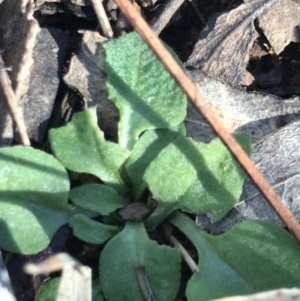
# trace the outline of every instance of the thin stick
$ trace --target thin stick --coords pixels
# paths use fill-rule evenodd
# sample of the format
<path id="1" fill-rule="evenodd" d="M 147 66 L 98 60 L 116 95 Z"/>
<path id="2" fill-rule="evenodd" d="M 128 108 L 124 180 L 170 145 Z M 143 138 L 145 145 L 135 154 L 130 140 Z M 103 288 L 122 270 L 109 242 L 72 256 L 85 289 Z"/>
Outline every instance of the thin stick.
<path id="1" fill-rule="evenodd" d="M 185 0 L 169 0 L 164 6 L 158 17 L 154 19 L 151 25 L 150 25 L 152 29 L 156 35 L 159 35 L 169 22 L 172 17 L 180 7 L 182 5 Z"/>
<path id="2" fill-rule="evenodd" d="M 171 55 L 165 48 L 159 39 L 155 35 L 131 3 L 127 0 L 115 0 L 115 2 L 140 35 L 161 61 L 170 74 L 172 75 L 189 98 L 198 111 L 208 122 L 229 149 L 241 164 L 273 208 L 286 225 L 292 234 L 300 241 L 300 226 L 290 210 L 285 207 L 270 185 L 257 169 L 248 156 L 223 125 L 222 123 L 213 112 L 204 98 L 198 93 L 197 89 Z"/>
<path id="3" fill-rule="evenodd" d="M 198 274 L 199 270 L 199 269 L 196 263 L 195 262 L 184 247 L 180 243 L 172 234 L 169 238 L 170 242 L 172 243 L 174 247 L 178 249 L 182 257 L 189 267 L 193 273 L 197 272 Z"/>
<path id="4" fill-rule="evenodd" d="M 93 7 L 102 30 L 104 35 L 109 38 L 113 37 L 113 31 L 111 27 L 110 23 L 106 14 L 101 0 L 91 0 Z"/>
<path id="5" fill-rule="evenodd" d="M 27 134 L 26 127 L 21 113 L 20 112 L 17 99 L 11 85 L 11 82 L 5 70 L 3 61 L 1 55 L 0 56 L 0 84 L 7 101 L 9 107 L 11 111 L 12 116 L 14 119 L 16 123 L 23 145 L 30 146 L 30 142 L 29 138 Z"/>
<path id="6" fill-rule="evenodd" d="M 171 224 L 165 223 L 162 224 L 164 234 L 165 236 L 169 241 L 180 253 L 183 259 L 189 267 L 193 273 L 198 272 L 199 272 L 199 269 L 197 265 L 185 248 L 180 243 L 175 236 L 172 235 L 172 229 L 170 225 Z"/>

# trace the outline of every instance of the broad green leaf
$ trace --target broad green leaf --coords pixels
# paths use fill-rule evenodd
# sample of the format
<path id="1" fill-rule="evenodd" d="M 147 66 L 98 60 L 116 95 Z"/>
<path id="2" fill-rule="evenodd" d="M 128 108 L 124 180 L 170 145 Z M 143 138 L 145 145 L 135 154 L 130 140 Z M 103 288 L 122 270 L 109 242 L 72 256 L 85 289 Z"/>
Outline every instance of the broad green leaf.
<path id="1" fill-rule="evenodd" d="M 174 132 L 170 130 L 157 130 L 155 131 L 146 131 L 136 143 L 132 151 L 131 155 L 126 162 L 125 166 L 127 173 L 130 178 L 132 182 L 132 193 L 135 200 L 139 199 L 144 191 L 147 187 L 147 183 L 143 179 L 145 171 L 151 162 L 155 159 L 162 149 L 169 145 L 172 141 L 178 137 L 178 132 Z"/>
<path id="2" fill-rule="evenodd" d="M 96 212 L 91 210 L 85 209 L 81 207 L 71 203 L 69 203 L 70 216 L 73 216 L 77 214 L 82 214 L 86 216 L 92 218 L 94 218 L 100 215 Z"/>
<path id="3" fill-rule="evenodd" d="M 0 247 L 9 251 L 26 254 L 36 253 L 46 247 L 55 233 L 62 225 L 67 223 L 68 217 L 68 206 L 69 182 L 68 175 L 64 167 L 53 156 L 29 147 L 15 146 L 0 149 Z"/>
<path id="4" fill-rule="evenodd" d="M 94 244 L 102 244 L 117 234 L 121 229 L 121 227 L 108 225 L 103 224 L 93 220 L 86 216 L 81 214 L 72 216 L 69 220 L 69 225 L 73 230 L 75 236 L 83 241 Z"/>
<path id="5" fill-rule="evenodd" d="M 221 298 L 228 296 L 250 294 L 278 288 L 287 288 L 298 287 L 300 282 L 300 246 L 296 239 L 286 231 L 279 227 L 269 223 L 260 221 L 246 221 L 238 224 L 225 234 L 218 236 L 209 235 L 199 229 L 191 219 L 182 213 L 176 212 L 170 219 L 173 224 L 177 227 L 190 239 L 197 249 L 199 256 L 199 264 L 198 262 L 199 273 L 194 274 L 189 281 L 186 292 L 188 301 L 203 301 Z"/>
<path id="6" fill-rule="evenodd" d="M 37 296 L 35 300 L 36 301 L 56 301 L 56 297 L 57 295 L 61 277 L 55 277 L 57 278 L 52 278 L 47 280 L 42 287 Z"/>
<path id="7" fill-rule="evenodd" d="M 103 293 L 101 287 L 100 281 L 98 277 L 97 279 L 95 279 L 92 283 L 92 301 L 104 301 Z"/>
<path id="8" fill-rule="evenodd" d="M 144 42 L 142 40 L 137 33 L 131 33 L 106 43 L 104 46 L 106 53 L 107 88 L 109 97 L 115 104 L 120 111 L 119 134 L 119 144 L 123 147 L 131 149 L 141 133 L 148 129 L 169 128 L 176 126 L 183 121 L 186 114 L 186 97 L 180 89 L 175 81 Z"/>
<path id="9" fill-rule="evenodd" d="M 96 176 L 108 185 L 114 188 L 121 193 L 126 193 L 128 190 L 120 176 L 119 171 L 120 167 L 128 156 L 129 152 L 119 147 L 119 145 L 105 140 L 103 132 L 99 128 L 97 122 L 96 109 L 94 108 L 75 114 L 71 121 L 66 126 L 56 129 L 49 130 L 49 138 L 52 150 L 55 155 L 63 164 L 69 170 L 81 173 L 88 173 Z"/>
<path id="10" fill-rule="evenodd" d="M 145 274 L 154 296 L 154 300 L 167 301 L 174 301 L 180 284 L 180 256 L 178 250 L 163 245 L 159 246 L 155 241 L 150 240 L 142 223 L 134 223 L 128 222 L 123 231 L 118 234 L 107 243 L 100 257 L 100 281 L 104 295 L 107 301 L 144 301 L 141 291 L 141 288 L 138 283 L 137 277 L 137 270 L 139 266 L 145 266 Z"/>
<path id="11" fill-rule="evenodd" d="M 169 144 L 166 148 L 162 150 L 145 171 L 144 180 L 149 186 L 150 190 L 158 201 L 158 206 L 154 213 L 148 218 L 147 225 L 156 225 L 160 222 L 169 214 L 176 209 L 180 209 L 198 214 L 208 212 L 212 213 L 216 221 L 220 219 L 232 208 L 242 192 L 242 186 L 246 175 L 238 163 L 223 144 L 220 139 L 215 139 L 208 144 L 200 143 L 184 136 L 180 136 Z M 243 134 L 235 135 L 235 137 L 248 154 L 250 151 L 250 140 L 248 136 Z"/>
<path id="12" fill-rule="evenodd" d="M 129 200 L 126 199 L 121 196 L 112 188 L 105 185 L 94 183 L 90 183 L 73 188 L 70 192 L 70 200 L 75 204 L 85 209 L 91 210 L 99 213 L 103 215 L 108 215 L 112 212 L 128 204 Z"/>
<path id="13" fill-rule="evenodd" d="M 178 125 L 170 129 L 171 130 L 177 132 L 178 132 L 183 135 L 186 136 L 186 128 L 184 122 L 183 122 Z"/>

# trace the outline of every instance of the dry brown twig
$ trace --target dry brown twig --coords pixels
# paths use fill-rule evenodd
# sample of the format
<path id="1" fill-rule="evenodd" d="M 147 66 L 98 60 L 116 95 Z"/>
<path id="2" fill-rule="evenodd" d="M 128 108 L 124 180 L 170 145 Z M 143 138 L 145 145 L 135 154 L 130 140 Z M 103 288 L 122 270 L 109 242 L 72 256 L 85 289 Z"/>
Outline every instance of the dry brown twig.
<path id="1" fill-rule="evenodd" d="M 152 29 L 155 33 L 157 35 L 159 35 L 169 22 L 172 17 L 180 7 L 183 3 L 186 0 L 169 0 L 164 6 L 162 11 L 161 11 L 159 16 L 155 19 L 153 20 L 151 25 L 150 25 Z"/>
<path id="2" fill-rule="evenodd" d="M 152 29 L 156 35 L 159 35 L 162 31 L 167 25 L 178 10 L 184 2 L 186 0 L 169 0 L 163 5 L 163 9 L 160 11 L 159 16 L 156 17 L 152 20 L 150 25 Z M 204 19 L 192 0 L 188 0 L 192 6 L 196 15 L 199 18 L 200 22 L 204 24 Z"/>
<path id="3" fill-rule="evenodd" d="M 103 32 L 105 37 L 109 38 L 113 37 L 113 31 L 111 27 L 110 23 L 106 14 L 101 0 L 91 0 L 92 4 L 98 20 L 101 28 Z"/>
<path id="4" fill-rule="evenodd" d="M 243 167 L 278 215 L 283 221 L 294 236 L 300 241 L 300 226 L 291 211 L 285 207 L 271 186 L 255 166 L 248 156 L 224 126 L 217 116 L 213 112 L 207 103 L 207 102 L 199 93 L 197 89 L 161 42 L 153 32 L 148 25 L 134 7 L 128 0 L 115 0 L 115 2 L 137 31 L 160 60 L 167 70 L 173 77 L 198 111 L 208 122 Z"/>
<path id="5" fill-rule="evenodd" d="M 30 142 L 29 138 L 27 134 L 26 128 L 22 114 L 20 112 L 17 99 L 15 94 L 11 85 L 11 82 L 4 67 L 4 63 L 0 54 L 0 84 L 2 88 L 4 95 L 6 99 L 12 115 L 16 123 L 23 145 L 29 146 Z"/>

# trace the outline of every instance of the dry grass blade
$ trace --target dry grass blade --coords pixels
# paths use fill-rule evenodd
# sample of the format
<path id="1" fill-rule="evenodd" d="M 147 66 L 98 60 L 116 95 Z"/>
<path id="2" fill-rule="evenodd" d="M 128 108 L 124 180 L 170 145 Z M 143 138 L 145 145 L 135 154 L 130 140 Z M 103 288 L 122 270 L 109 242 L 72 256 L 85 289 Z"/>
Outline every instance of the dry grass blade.
<path id="1" fill-rule="evenodd" d="M 2 88 L 3 92 L 5 96 L 13 117 L 15 121 L 18 128 L 22 143 L 25 145 L 29 146 L 30 145 L 30 141 L 28 136 L 27 133 L 23 118 L 21 114 L 18 106 L 18 102 L 15 94 L 12 88 L 10 80 L 4 67 L 4 63 L 0 54 L 0 84 Z"/>
<path id="2" fill-rule="evenodd" d="M 195 262 L 184 247 L 183 246 L 172 234 L 169 238 L 169 240 L 172 244 L 174 247 L 178 249 L 182 257 L 189 267 L 193 273 L 197 272 L 198 274 L 199 270 L 199 269 L 196 263 Z"/>
<path id="3" fill-rule="evenodd" d="M 101 28 L 105 36 L 109 38 L 113 37 L 113 32 L 107 16 L 106 14 L 101 0 L 91 0 L 92 4 L 98 20 Z"/>
<path id="4" fill-rule="evenodd" d="M 285 207 L 270 185 L 258 170 L 241 147 L 227 130 L 209 107 L 206 100 L 198 93 L 197 89 L 181 68 L 156 36 L 131 3 L 127 0 L 114 0 L 124 14 L 132 24 L 137 31 L 161 61 L 165 67 L 176 80 L 198 111 L 209 123 L 224 143 L 237 159 L 257 186 L 286 225 L 290 231 L 300 242 L 300 226 L 291 211 Z"/>

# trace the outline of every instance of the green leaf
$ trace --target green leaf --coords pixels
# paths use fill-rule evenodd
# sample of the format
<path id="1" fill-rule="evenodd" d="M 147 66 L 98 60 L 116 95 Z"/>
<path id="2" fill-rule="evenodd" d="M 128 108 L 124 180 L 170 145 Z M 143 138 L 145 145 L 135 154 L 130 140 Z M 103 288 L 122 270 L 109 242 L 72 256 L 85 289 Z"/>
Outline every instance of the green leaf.
<path id="1" fill-rule="evenodd" d="M 68 217 L 68 206 L 69 182 L 68 175 L 64 167 L 53 156 L 29 147 L 15 146 L 0 149 L 0 246 L 8 251 L 26 254 L 36 253 L 46 247 L 55 233 L 63 224 L 67 223 Z"/>
<path id="2" fill-rule="evenodd" d="M 92 301 L 104 301 L 103 293 L 101 287 L 100 281 L 98 277 L 97 279 L 95 279 L 92 283 Z"/>
<path id="3" fill-rule="evenodd" d="M 238 224 L 232 229 L 223 235 L 217 236 L 209 235 L 199 229 L 194 222 L 184 214 L 178 212 L 171 216 L 171 222 L 177 227 L 190 239 L 197 249 L 199 256 L 199 260 L 198 267 L 200 272 L 193 275 L 188 283 L 186 294 L 189 301 L 203 301 L 221 298 L 229 296 L 250 294 L 273 289 L 298 287 L 300 280 L 300 246 L 296 239 L 286 231 L 279 227 L 266 222 L 258 221 L 246 221 Z"/>
<path id="4" fill-rule="evenodd" d="M 183 135 L 186 136 L 186 128 L 184 122 L 183 122 L 179 124 L 178 125 L 170 129 L 171 131 L 178 132 Z"/>
<path id="5" fill-rule="evenodd" d="M 108 215 L 112 212 L 118 209 L 123 207 L 129 203 L 129 201 L 118 194 L 114 189 L 109 187 L 105 185 L 94 183 L 90 183 L 73 188 L 70 192 L 70 200 L 75 204 L 85 209 L 91 210 L 99 213 L 103 215 Z"/>
<path id="6" fill-rule="evenodd" d="M 47 280 L 42 287 L 37 296 L 35 300 L 36 301 L 55 301 L 57 295 L 61 277 L 55 277 L 57 278 L 52 278 Z"/>
<path id="7" fill-rule="evenodd" d="M 55 155 L 64 165 L 69 170 L 81 173 L 88 173 L 96 176 L 108 185 L 112 187 L 121 193 L 126 193 L 128 190 L 120 176 L 119 171 L 120 167 L 128 156 L 129 152 L 116 144 L 105 140 L 103 132 L 99 128 L 97 122 L 96 109 L 94 108 L 75 114 L 71 121 L 66 126 L 56 129 L 49 130 L 49 138 L 52 150 Z"/>
<path id="8" fill-rule="evenodd" d="M 148 129 L 169 128 L 176 126 L 183 121 L 186 114 L 186 97 L 180 89 L 175 81 L 144 42 L 142 40 L 137 33 L 131 33 L 106 43 L 104 46 L 106 53 L 107 88 L 109 97 L 115 104 L 120 111 L 119 134 L 119 144 L 123 147 L 131 149 L 141 133 Z"/>
<path id="9" fill-rule="evenodd" d="M 73 215 L 69 220 L 69 225 L 73 230 L 75 236 L 83 241 L 94 244 L 102 244 L 117 234 L 122 228 L 117 226 L 106 225 L 93 220 L 86 216 L 81 214 Z"/>
<path id="10" fill-rule="evenodd" d="M 109 301 L 144 301 L 137 279 L 137 269 L 140 265 L 145 267 L 145 274 L 154 296 L 154 300 L 167 301 L 174 301 L 180 284 L 180 256 L 177 250 L 164 245 L 160 246 L 154 241 L 150 240 L 142 223 L 134 223 L 128 222 L 123 231 L 118 234 L 107 243 L 100 257 L 100 280 L 105 298 Z"/>
<path id="11" fill-rule="evenodd" d="M 242 192 L 242 186 L 246 175 L 238 163 L 221 141 L 220 139 L 215 139 L 208 144 L 199 143 L 189 138 L 183 136 L 179 136 L 160 152 L 158 156 L 154 159 L 145 172 L 144 179 L 148 184 L 150 190 L 158 201 L 158 206 L 154 213 L 147 219 L 147 226 L 157 225 L 159 223 L 174 210 L 180 209 L 198 214 L 209 212 L 213 214 L 215 220 L 219 220 L 232 208 Z M 235 135 L 235 137 L 248 154 L 250 151 L 250 140 L 248 136 L 243 134 Z"/>
<path id="12" fill-rule="evenodd" d="M 143 179 L 146 170 L 149 165 L 165 147 L 169 145 L 172 141 L 178 137 L 179 133 L 169 130 L 158 130 L 154 131 L 146 131 L 136 143 L 132 151 L 131 155 L 126 162 L 125 167 L 128 175 L 132 181 L 132 193 L 135 200 L 138 200 L 148 185 Z"/>

